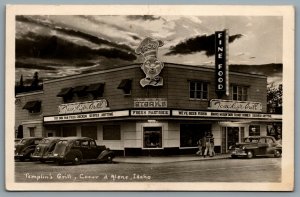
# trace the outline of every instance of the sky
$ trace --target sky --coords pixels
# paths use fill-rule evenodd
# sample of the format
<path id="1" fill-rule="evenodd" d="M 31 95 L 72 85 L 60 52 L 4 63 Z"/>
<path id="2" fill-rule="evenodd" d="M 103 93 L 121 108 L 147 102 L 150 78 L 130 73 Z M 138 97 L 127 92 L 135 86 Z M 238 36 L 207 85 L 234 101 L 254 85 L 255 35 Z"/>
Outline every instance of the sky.
<path id="1" fill-rule="evenodd" d="M 214 67 L 214 32 L 227 29 L 229 36 L 229 61 L 230 69 L 268 75 L 268 84 L 275 83 L 282 83 L 282 44 L 283 40 L 282 17 L 278 16 L 188 16 L 176 15 L 172 16 L 146 15 L 113 15 L 109 16 L 99 15 L 79 15 L 75 16 L 53 15 L 18 15 L 16 19 L 16 60 L 15 65 L 17 82 L 22 74 L 24 79 L 31 79 L 34 72 L 38 72 L 40 78 L 45 80 L 100 70 L 113 67 L 119 67 L 130 64 L 143 62 L 143 56 L 135 54 L 135 50 L 144 38 L 149 37 L 162 40 L 165 44 L 158 49 L 158 57 L 161 61 L 166 62 L 199 66 Z"/>

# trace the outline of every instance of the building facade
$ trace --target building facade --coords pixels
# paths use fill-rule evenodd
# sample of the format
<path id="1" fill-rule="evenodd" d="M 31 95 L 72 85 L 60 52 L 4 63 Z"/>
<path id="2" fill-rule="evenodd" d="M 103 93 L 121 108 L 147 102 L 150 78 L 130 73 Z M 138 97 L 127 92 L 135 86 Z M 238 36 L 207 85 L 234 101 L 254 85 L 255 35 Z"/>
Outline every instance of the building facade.
<path id="1" fill-rule="evenodd" d="M 209 131 L 214 135 L 215 153 L 226 153 L 229 147 L 249 135 L 281 135 L 281 125 L 282 119 L 281 115 L 267 114 L 267 80 L 266 76 L 254 74 L 233 72 L 229 72 L 229 95 L 219 98 L 215 91 L 215 70 L 207 67 L 165 63 L 161 73 L 160 86 L 142 86 L 139 81 L 145 77 L 140 64 L 136 64 L 52 80 L 44 81 L 43 90 L 30 93 L 16 94 L 15 123 L 16 135 L 25 137 L 32 136 L 87 136 L 95 139 L 98 144 L 102 144 L 122 155 L 166 155 L 195 153 L 197 148 L 197 141 Z"/>

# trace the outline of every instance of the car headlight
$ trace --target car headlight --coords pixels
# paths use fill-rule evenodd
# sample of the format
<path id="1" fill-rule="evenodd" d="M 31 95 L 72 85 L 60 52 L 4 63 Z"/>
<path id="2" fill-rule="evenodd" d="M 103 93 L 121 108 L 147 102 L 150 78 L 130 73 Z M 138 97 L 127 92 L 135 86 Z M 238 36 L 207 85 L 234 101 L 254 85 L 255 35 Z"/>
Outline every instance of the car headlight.
<path id="1" fill-rule="evenodd" d="M 243 146 L 242 149 L 243 151 L 245 148 L 245 146 Z"/>
<path id="2" fill-rule="evenodd" d="M 56 153 L 52 155 L 57 156 L 59 155 Z"/>
<path id="3" fill-rule="evenodd" d="M 229 150 L 233 149 L 232 148 L 232 146 L 229 146 Z"/>

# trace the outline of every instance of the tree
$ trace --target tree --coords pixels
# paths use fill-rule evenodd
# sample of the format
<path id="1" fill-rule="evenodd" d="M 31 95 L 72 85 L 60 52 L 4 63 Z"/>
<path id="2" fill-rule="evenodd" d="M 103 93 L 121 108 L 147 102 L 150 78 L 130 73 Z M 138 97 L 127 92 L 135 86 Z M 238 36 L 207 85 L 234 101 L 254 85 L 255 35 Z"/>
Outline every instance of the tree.
<path id="1" fill-rule="evenodd" d="M 283 89 L 282 84 L 278 85 L 278 87 L 274 87 L 273 83 L 271 86 L 267 88 L 267 111 L 270 113 L 282 114 L 282 93 Z"/>

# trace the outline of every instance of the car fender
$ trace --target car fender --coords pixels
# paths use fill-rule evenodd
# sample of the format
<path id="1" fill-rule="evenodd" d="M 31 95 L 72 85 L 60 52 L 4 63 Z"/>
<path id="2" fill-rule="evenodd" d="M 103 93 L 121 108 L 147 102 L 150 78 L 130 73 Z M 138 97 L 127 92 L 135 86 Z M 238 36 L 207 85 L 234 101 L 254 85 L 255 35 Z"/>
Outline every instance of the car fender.
<path id="1" fill-rule="evenodd" d="M 35 146 L 29 146 L 25 148 L 21 151 L 25 154 L 23 155 L 26 155 L 34 152 L 35 148 Z"/>
<path id="2" fill-rule="evenodd" d="M 114 152 L 109 149 L 105 149 L 107 150 L 103 150 L 99 155 L 97 158 L 99 160 L 101 160 L 107 158 L 109 156 L 113 158 L 115 157 Z"/>

